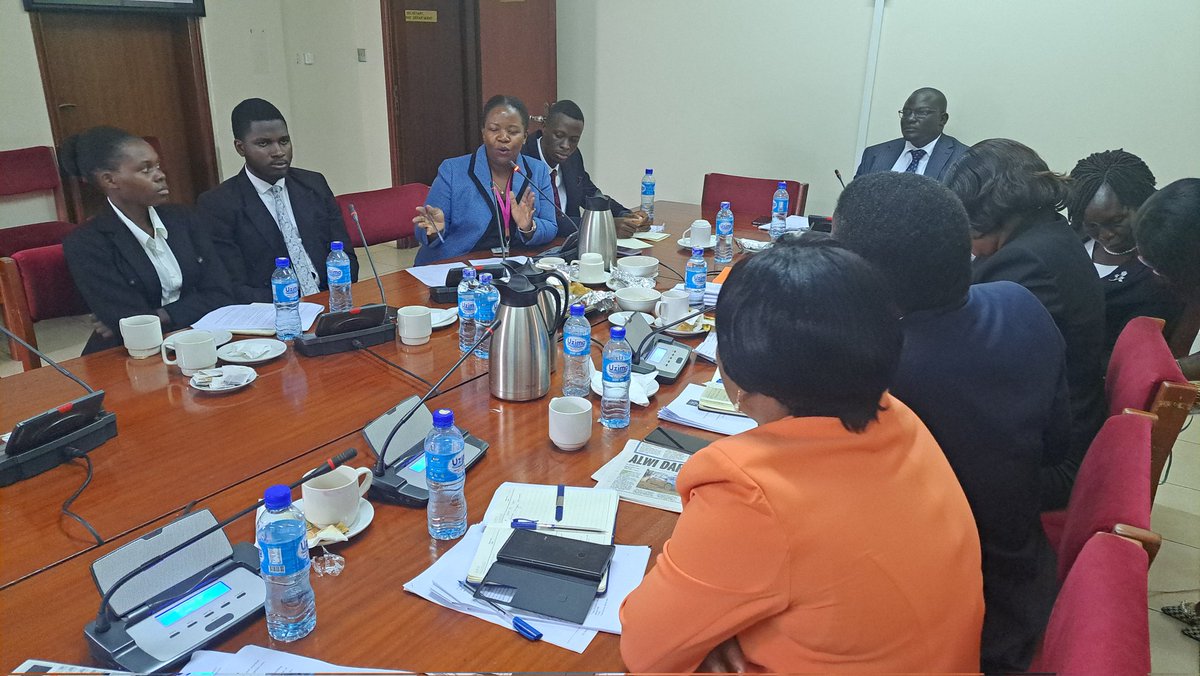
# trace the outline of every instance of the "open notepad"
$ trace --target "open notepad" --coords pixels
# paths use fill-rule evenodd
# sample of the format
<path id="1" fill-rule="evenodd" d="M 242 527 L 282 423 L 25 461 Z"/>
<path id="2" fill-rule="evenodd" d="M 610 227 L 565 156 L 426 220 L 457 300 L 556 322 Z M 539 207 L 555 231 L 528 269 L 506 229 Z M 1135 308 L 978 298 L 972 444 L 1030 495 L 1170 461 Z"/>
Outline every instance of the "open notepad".
<path id="1" fill-rule="evenodd" d="M 467 582 L 479 584 L 497 559 L 498 552 L 512 533 L 511 521 L 518 518 L 554 523 L 557 489 L 556 485 L 523 484 L 507 482 L 497 488 L 482 522 L 485 528 L 479 547 L 468 571 Z M 564 493 L 563 525 L 602 529 L 601 533 L 554 530 L 546 531 L 558 536 L 605 545 L 612 544 L 619 498 L 615 491 L 609 490 L 567 486 Z M 604 592 L 607 580 L 607 573 L 598 590 Z"/>

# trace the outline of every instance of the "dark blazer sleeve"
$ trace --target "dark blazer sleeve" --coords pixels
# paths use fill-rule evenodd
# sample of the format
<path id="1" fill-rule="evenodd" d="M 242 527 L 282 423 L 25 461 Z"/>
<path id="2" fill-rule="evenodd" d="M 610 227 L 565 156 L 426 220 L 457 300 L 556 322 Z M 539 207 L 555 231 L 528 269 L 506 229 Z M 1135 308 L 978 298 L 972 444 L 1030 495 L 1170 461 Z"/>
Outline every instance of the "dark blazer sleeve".
<path id="1" fill-rule="evenodd" d="M 236 177 L 203 194 L 197 200 L 197 209 L 205 216 L 201 226 L 207 229 L 213 250 L 227 272 L 229 284 L 236 303 L 271 302 L 270 288 L 249 284 L 247 278 L 247 262 L 240 243 L 239 233 L 241 229 L 253 227 L 250 223 L 240 223 L 248 217 L 243 213 L 241 202 L 233 184 Z"/>
<path id="2" fill-rule="evenodd" d="M 110 238 L 98 230 L 94 220 L 70 234 L 63 242 L 64 254 L 73 279 L 90 310 L 97 319 L 117 333 L 120 318 L 146 314 L 154 314 L 160 305 L 150 303 L 137 275 L 119 260 L 121 255 Z M 137 246 L 137 242 L 130 233 L 129 238 L 133 246 Z"/>
<path id="3" fill-rule="evenodd" d="M 162 307 L 170 316 L 172 325 L 176 327 L 190 326 L 209 312 L 223 306 L 234 304 L 234 299 L 227 271 L 219 259 L 208 234 L 211 228 L 204 225 L 204 217 L 185 209 L 170 210 L 171 218 L 184 226 L 175 230 L 171 235 L 177 242 L 169 242 L 183 273 L 183 283 L 179 300 Z"/>
<path id="4" fill-rule="evenodd" d="M 1004 247 L 986 259 L 977 259 L 973 271 L 973 282 L 978 283 L 1004 280 L 1018 283 L 1033 293 L 1054 318 L 1062 317 L 1064 304 L 1061 292 L 1051 272 L 1036 254 L 1018 245 L 1010 245 Z"/>

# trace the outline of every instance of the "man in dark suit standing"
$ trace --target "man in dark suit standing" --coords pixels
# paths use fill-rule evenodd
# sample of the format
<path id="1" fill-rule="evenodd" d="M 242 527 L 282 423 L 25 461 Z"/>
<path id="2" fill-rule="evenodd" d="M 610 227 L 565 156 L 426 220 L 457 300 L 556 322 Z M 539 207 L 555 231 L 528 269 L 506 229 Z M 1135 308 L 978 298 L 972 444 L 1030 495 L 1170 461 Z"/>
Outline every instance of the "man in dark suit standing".
<path id="1" fill-rule="evenodd" d="M 278 109 L 265 100 L 255 98 L 243 101 L 234 108 L 231 116 L 235 149 L 246 161 L 241 172 L 197 198 L 197 206 L 216 221 L 212 241 L 230 275 L 238 302 L 272 302 L 270 278 L 275 268 L 275 257 L 289 257 L 300 282 L 302 296 L 327 289 L 325 262 L 332 241 L 349 242 L 341 213 L 326 179 L 319 173 L 291 167 L 293 150 L 286 122 Z M 358 262 L 352 248 L 348 245 L 345 250 L 350 259 L 353 281 L 358 280 Z"/>
<path id="2" fill-rule="evenodd" d="M 902 138 L 871 146 L 865 149 L 855 177 L 871 173 L 890 171 L 920 174 L 943 182 L 948 168 L 967 151 L 967 146 L 953 137 L 942 133 L 948 118 L 946 97 L 939 90 L 926 87 L 913 92 L 899 112 Z"/>
<path id="3" fill-rule="evenodd" d="M 584 198 L 601 192 L 591 179 L 586 169 L 578 144 L 584 130 L 584 116 L 578 105 L 569 100 L 561 100 L 551 105 L 542 130 L 530 136 L 524 144 L 522 153 L 530 157 L 540 159 L 550 167 L 555 205 L 569 217 L 558 214 L 559 236 L 569 235 L 577 230 Z M 611 206 L 619 237 L 627 237 L 650 224 L 647 215 L 643 210 L 631 211 L 613 200 Z"/>

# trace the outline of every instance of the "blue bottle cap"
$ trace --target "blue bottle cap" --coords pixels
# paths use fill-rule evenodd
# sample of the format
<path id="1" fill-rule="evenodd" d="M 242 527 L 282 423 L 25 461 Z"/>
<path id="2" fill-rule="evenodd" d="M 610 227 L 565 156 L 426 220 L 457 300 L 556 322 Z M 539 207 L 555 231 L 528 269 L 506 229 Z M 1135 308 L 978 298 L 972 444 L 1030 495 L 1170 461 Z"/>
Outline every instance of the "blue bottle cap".
<path id="1" fill-rule="evenodd" d="M 472 279 L 476 278 L 476 269 L 469 267 L 463 269 L 462 276 L 463 279 Z"/>
<path id="2" fill-rule="evenodd" d="M 782 189 L 786 190 L 786 181 L 779 181 L 778 184 L 778 189 Z"/>
<path id="3" fill-rule="evenodd" d="M 645 170 L 645 174 L 648 175 L 653 175 L 653 169 L 648 168 Z"/>
<path id="4" fill-rule="evenodd" d="M 586 310 L 585 306 L 581 303 L 575 303 L 570 306 L 570 312 L 571 316 L 578 317 L 584 317 Z"/>
<path id="5" fill-rule="evenodd" d="M 345 248 L 341 241 L 332 241 L 330 246 L 332 251 L 341 251 Z"/>
<path id="6" fill-rule="evenodd" d="M 692 250 L 692 257 L 703 257 L 704 255 L 703 249 L 695 246 Z"/>
<path id="7" fill-rule="evenodd" d="M 272 510 L 278 510 L 289 506 L 292 502 L 291 493 L 291 489 L 285 485 L 280 484 L 271 486 L 264 491 L 264 503 L 266 508 Z"/>
<path id="8" fill-rule="evenodd" d="M 482 284 L 491 284 L 493 280 L 493 274 L 485 272 L 479 274 L 479 282 Z"/>
<path id="9" fill-rule="evenodd" d="M 723 209 L 729 209 L 730 207 L 730 202 L 728 201 L 722 201 L 720 204 L 720 208 Z"/>
<path id="10" fill-rule="evenodd" d="M 433 426 L 439 428 L 444 428 L 452 426 L 454 422 L 454 415 L 452 410 L 443 408 L 444 409 L 437 409 L 433 414 Z"/>
<path id="11" fill-rule="evenodd" d="M 279 257 L 275 259 L 275 263 L 277 268 L 285 268 L 290 267 L 290 262 L 289 258 L 285 257 Z"/>
<path id="12" fill-rule="evenodd" d="M 610 329 L 610 338 L 614 340 L 623 340 L 626 335 L 626 330 L 624 326 L 612 326 Z"/>

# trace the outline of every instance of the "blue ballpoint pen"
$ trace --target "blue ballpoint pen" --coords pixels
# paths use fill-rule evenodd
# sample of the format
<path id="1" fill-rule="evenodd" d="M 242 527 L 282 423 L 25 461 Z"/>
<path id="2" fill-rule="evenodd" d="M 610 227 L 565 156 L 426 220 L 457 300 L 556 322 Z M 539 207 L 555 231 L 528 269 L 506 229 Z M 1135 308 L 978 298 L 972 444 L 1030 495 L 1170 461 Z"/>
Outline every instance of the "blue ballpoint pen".
<path id="1" fill-rule="evenodd" d="M 458 583 L 461 588 L 471 593 L 474 601 L 478 602 L 482 601 L 506 618 L 511 620 L 513 628 L 522 636 L 531 641 L 537 641 L 544 637 L 542 633 L 527 622 L 521 618 L 507 611 L 502 607 L 490 599 L 479 596 L 474 596 L 475 590 L 464 582 L 460 580 Z"/>
<path id="2" fill-rule="evenodd" d="M 512 520 L 510 527 L 514 529 L 523 530 L 559 530 L 580 532 L 603 533 L 607 532 L 606 530 L 597 528 L 565 525 L 552 523 L 541 522 L 534 520 L 517 518 Z"/>
<path id="3" fill-rule="evenodd" d="M 561 521 L 563 517 L 563 512 L 565 497 L 565 487 L 562 483 L 557 486 L 557 489 L 555 515 L 555 521 Z"/>

